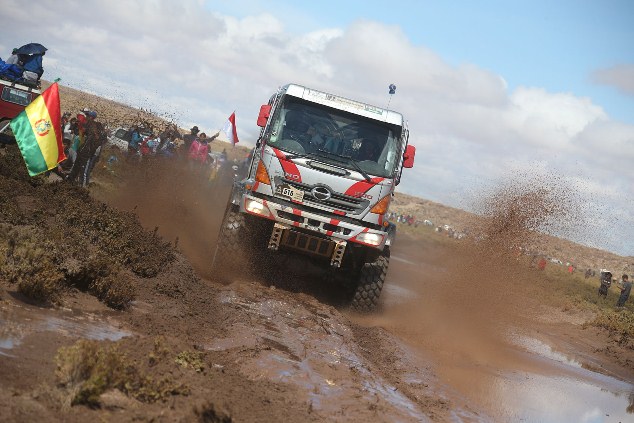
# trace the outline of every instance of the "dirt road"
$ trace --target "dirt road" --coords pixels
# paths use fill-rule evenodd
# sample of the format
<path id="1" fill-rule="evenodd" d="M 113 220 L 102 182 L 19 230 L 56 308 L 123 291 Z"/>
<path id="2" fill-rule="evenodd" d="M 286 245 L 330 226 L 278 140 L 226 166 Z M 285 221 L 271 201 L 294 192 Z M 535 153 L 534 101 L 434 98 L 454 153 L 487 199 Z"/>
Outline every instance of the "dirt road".
<path id="1" fill-rule="evenodd" d="M 294 421 L 435 421 L 630 422 L 634 406 L 634 357 L 631 350 L 605 349 L 606 337 L 592 329 L 582 327 L 588 316 L 549 307 L 543 303 L 531 282 L 540 275 L 518 265 L 493 265 L 465 244 L 441 244 L 400 237 L 394 248 L 388 279 L 379 309 L 369 316 L 351 313 L 341 304 L 338 287 L 325 283 L 316 272 L 289 264 L 278 280 L 266 284 L 251 274 L 222 286 L 208 273 L 210 252 L 224 206 L 224 191 L 195 191 L 183 173 L 159 174 L 136 178 L 114 190 L 107 175 L 96 176 L 92 195 L 119 209 L 136 213 L 146 228 L 177 244 L 176 258 L 155 277 L 129 277 L 137 286 L 137 297 L 128 310 L 116 312 L 85 292 L 75 290 L 65 296 L 62 306 L 47 308 L 31 304 L 8 284 L 0 281 L 0 421 L 203 421 L 207 422 Z M 81 363 L 105 356 L 115 363 L 102 374 L 81 375 Z M 75 405 L 78 392 L 84 392 L 86 380 L 90 380 L 98 398 L 91 406 Z M 129 376 L 127 384 L 107 384 L 115 370 Z M 33 208 L 33 201 L 22 198 L 21 203 Z M 76 344 L 78 340 L 93 340 L 87 344 Z M 37 191 L 22 194 L 36 198 Z"/>

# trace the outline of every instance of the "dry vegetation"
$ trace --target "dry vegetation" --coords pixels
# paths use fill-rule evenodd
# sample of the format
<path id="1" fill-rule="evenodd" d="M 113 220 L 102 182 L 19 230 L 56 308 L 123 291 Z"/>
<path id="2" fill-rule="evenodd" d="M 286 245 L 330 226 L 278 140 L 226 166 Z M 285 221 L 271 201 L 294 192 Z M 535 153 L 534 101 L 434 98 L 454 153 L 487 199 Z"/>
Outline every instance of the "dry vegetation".
<path id="1" fill-rule="evenodd" d="M 29 177 L 16 146 L 7 146 L 0 155 L 0 259 L 0 277 L 15 285 L 20 293 L 41 303 L 58 303 L 64 292 L 72 288 L 90 292 L 112 308 L 125 308 L 134 298 L 134 284 L 129 281 L 131 277 L 153 277 L 174 259 L 174 252 L 170 244 L 143 229 L 134 214 L 115 210 L 93 199 L 88 191 L 65 183 L 46 183 L 46 176 Z"/>

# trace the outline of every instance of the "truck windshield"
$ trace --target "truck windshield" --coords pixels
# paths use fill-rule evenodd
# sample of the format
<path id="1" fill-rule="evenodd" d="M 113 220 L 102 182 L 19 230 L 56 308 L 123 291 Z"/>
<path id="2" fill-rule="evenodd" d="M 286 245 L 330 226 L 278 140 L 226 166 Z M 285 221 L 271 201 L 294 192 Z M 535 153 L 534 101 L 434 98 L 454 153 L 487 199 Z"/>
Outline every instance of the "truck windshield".
<path id="1" fill-rule="evenodd" d="M 401 131 L 400 126 L 378 121 L 290 96 L 286 96 L 276 111 L 270 124 L 267 136 L 269 145 L 298 156 L 307 156 L 355 171 L 381 177 L 393 177 L 399 158 L 401 152 L 399 142 Z"/>

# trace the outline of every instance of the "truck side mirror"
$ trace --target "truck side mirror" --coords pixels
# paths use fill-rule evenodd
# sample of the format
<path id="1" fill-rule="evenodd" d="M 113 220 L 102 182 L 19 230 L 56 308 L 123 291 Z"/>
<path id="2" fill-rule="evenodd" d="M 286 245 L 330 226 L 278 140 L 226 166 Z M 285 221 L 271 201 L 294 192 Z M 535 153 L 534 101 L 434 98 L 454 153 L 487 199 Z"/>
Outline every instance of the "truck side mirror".
<path id="1" fill-rule="evenodd" d="M 403 167 L 406 168 L 412 168 L 414 164 L 414 160 L 416 151 L 416 148 L 412 145 L 408 145 L 405 152 L 403 156 Z"/>
<path id="2" fill-rule="evenodd" d="M 261 106 L 259 114 L 257 121 L 257 125 L 261 127 L 265 127 L 269 117 L 272 106 L 267 104 Z"/>

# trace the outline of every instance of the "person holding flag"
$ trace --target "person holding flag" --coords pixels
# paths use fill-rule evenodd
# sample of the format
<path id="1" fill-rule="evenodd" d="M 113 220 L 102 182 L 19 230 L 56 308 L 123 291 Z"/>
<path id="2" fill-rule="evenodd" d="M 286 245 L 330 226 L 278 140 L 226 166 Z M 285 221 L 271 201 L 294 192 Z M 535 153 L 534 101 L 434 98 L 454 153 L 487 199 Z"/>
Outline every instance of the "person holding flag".
<path id="1" fill-rule="evenodd" d="M 223 128 L 223 132 L 225 133 L 229 141 L 235 146 L 239 141 L 236 128 L 235 110 L 229 117 Z"/>
<path id="2" fill-rule="evenodd" d="M 10 125 L 30 176 L 35 176 L 57 167 L 57 164 L 66 158 L 64 151 L 62 139 L 61 115 L 58 85 L 56 81 L 39 96 L 34 100 L 17 116 L 11 121 Z"/>

